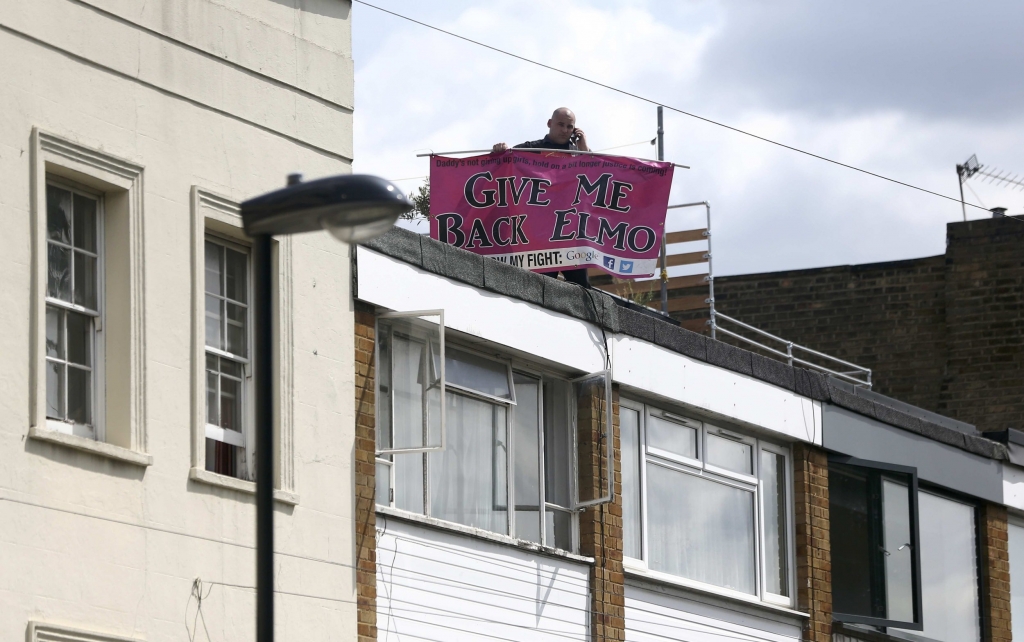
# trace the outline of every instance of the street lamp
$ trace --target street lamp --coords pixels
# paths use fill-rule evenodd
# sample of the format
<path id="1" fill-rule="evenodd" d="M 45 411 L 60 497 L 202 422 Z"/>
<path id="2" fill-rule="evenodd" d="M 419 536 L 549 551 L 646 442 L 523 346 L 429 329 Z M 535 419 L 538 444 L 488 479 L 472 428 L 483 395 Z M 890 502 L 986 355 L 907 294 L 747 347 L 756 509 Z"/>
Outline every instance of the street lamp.
<path id="1" fill-rule="evenodd" d="M 398 188 L 382 178 L 366 175 L 342 175 L 303 183 L 299 174 L 288 175 L 288 187 L 242 202 L 241 209 L 244 229 L 253 241 L 254 326 L 254 357 L 256 365 L 254 377 L 256 476 L 256 548 L 257 642 L 272 642 L 274 633 L 273 528 L 273 473 L 274 449 L 272 428 L 274 407 L 272 373 L 273 346 L 271 238 L 276 235 L 288 235 L 325 229 L 344 242 L 357 243 L 372 239 L 391 228 L 400 214 L 414 207 Z"/>

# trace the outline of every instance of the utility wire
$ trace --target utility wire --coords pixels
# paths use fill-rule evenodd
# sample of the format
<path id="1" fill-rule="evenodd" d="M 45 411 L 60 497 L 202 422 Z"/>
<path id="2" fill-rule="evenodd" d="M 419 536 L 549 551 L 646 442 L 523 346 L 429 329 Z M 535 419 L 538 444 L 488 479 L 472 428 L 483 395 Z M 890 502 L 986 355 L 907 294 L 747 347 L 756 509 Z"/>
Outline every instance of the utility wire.
<path id="1" fill-rule="evenodd" d="M 946 195 L 811 152 L 705 117 L 663 103 L 596 80 L 537 61 L 461 35 L 361 0 L 352 0 L 354 2 L 424 27 L 551 71 L 571 77 L 656 106 L 662 106 L 666 109 L 773 145 L 864 174 L 935 196 L 957 203 L 964 203 L 959 199 Z M 986 209 L 979 206 L 968 203 L 963 204 L 979 209 Z"/>

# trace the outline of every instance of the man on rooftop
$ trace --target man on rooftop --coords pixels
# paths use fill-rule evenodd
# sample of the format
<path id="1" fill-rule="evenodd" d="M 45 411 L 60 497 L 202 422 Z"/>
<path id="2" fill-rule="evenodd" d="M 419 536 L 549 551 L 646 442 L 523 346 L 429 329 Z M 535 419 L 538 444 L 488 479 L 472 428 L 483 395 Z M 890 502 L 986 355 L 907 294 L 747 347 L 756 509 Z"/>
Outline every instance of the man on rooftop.
<path id="1" fill-rule="evenodd" d="M 549 130 L 547 135 L 543 138 L 538 140 L 525 142 L 515 146 L 515 148 L 531 148 L 569 150 L 590 151 L 585 133 L 575 126 L 575 115 L 569 108 L 561 107 L 554 111 L 547 123 Z M 497 153 L 507 151 L 508 147 L 504 142 L 495 144 L 492 148 L 492 152 Z"/>
<path id="2" fill-rule="evenodd" d="M 514 148 L 531 149 L 552 149 L 572 151 L 590 151 L 585 133 L 575 126 L 575 114 L 569 109 L 565 107 L 560 107 L 553 112 L 551 117 L 547 122 L 549 131 L 542 139 L 524 142 Z M 565 280 L 589 288 L 590 284 L 586 268 L 562 270 L 560 272 Z M 492 153 L 500 153 L 509 149 L 506 143 L 496 143 L 492 148 Z M 558 272 L 546 272 L 549 277 L 557 278 Z"/>

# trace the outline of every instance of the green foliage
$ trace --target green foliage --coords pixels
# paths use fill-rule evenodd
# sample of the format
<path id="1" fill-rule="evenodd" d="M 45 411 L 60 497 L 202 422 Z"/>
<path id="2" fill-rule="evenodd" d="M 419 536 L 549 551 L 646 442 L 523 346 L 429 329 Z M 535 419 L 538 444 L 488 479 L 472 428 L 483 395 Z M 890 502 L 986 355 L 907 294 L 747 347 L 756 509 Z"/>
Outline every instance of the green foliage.
<path id="1" fill-rule="evenodd" d="M 414 209 L 400 216 L 407 220 L 428 220 L 430 208 L 430 196 L 429 179 L 408 195 L 410 200 L 414 204 Z"/>

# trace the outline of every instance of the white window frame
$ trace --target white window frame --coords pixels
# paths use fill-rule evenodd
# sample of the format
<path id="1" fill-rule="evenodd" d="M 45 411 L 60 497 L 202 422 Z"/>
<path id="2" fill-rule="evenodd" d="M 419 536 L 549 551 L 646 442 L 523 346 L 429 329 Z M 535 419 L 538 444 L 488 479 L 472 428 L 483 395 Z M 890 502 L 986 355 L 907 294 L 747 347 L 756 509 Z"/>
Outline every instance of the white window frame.
<path id="1" fill-rule="evenodd" d="M 421 319 L 425 317 L 438 317 L 438 346 L 439 353 L 438 382 L 441 399 L 444 400 L 447 386 L 445 366 L 446 354 L 444 310 L 429 310 L 377 313 L 375 325 L 375 338 L 380 336 L 380 319 Z M 440 436 L 439 445 L 433 446 L 427 445 L 415 448 L 388 448 L 382 449 L 375 447 L 379 463 L 387 462 L 389 468 L 392 462 L 379 456 L 412 453 L 423 453 L 444 450 L 446 443 L 446 412 L 445 403 L 440 403 Z M 380 341 L 374 341 L 374 361 L 380 368 Z M 392 419 L 392 424 L 388 428 L 392 430 L 391 443 L 394 444 L 393 424 L 394 410 L 394 396 L 392 393 L 389 397 L 392 406 L 389 415 Z M 427 341 L 428 359 L 427 368 L 433 368 L 432 345 Z M 380 399 L 380 377 L 376 377 L 375 399 Z M 380 413 L 375 411 L 376 415 L 375 425 L 380 427 Z M 425 429 L 427 418 L 424 410 L 423 420 Z M 453 388 L 465 391 L 463 387 L 452 385 Z M 393 385 L 393 371 L 389 378 Z M 501 402 L 506 401 L 494 397 L 494 400 Z M 478 395 L 483 394 L 475 391 L 468 391 Z M 388 363 L 393 364 L 393 359 Z"/>
<path id="2" fill-rule="evenodd" d="M 46 187 L 53 186 L 96 201 L 96 309 L 92 310 L 80 305 L 48 296 L 46 283 L 43 287 L 46 308 L 53 307 L 91 317 L 90 347 L 93 364 L 90 368 L 92 379 L 91 394 L 92 424 L 80 424 L 47 416 L 46 421 L 47 428 L 56 432 L 84 437 L 100 442 L 105 440 L 104 404 L 105 396 L 104 356 L 105 352 L 103 325 L 105 307 L 104 302 L 105 265 L 104 260 L 104 203 L 103 194 L 57 176 L 46 175 Z M 65 373 L 64 384 L 64 408 L 67 413 L 68 380 Z M 64 360 L 45 356 L 46 363 L 68 363 L 66 354 Z M 72 287 L 74 289 L 74 258 L 73 254 L 70 262 Z M 52 242 L 48 234 L 45 242 L 48 248 Z M 65 331 L 64 346 L 68 350 Z M 65 320 L 62 330 L 68 325 Z"/>
<path id="3" fill-rule="evenodd" d="M 214 236 L 218 242 L 229 242 L 245 248 L 250 241 L 244 232 L 238 201 L 195 185 L 191 189 L 191 283 L 192 287 L 191 324 L 191 465 L 187 475 L 192 481 L 230 489 L 249 495 L 255 495 L 255 482 L 206 471 L 205 467 L 206 409 L 205 280 L 205 240 Z M 274 500 L 284 504 L 295 505 L 301 500 L 296 487 L 295 469 L 293 348 L 292 331 L 292 238 L 286 236 L 272 240 L 271 256 L 274 266 L 274 368 L 273 377 L 275 401 L 273 423 L 276 459 L 273 463 L 274 479 Z M 252 294 L 250 289 L 249 314 L 252 322 Z M 252 347 L 250 342 L 250 367 L 259 367 L 252 360 Z M 250 255 L 250 288 L 252 284 Z M 253 334 L 250 328 L 249 339 L 251 343 Z M 251 434 L 246 443 L 252 443 Z"/>
<path id="4" fill-rule="evenodd" d="M 565 428 L 568 433 L 571 462 L 565 462 L 576 472 L 576 438 L 574 432 L 575 417 L 572 394 L 572 380 L 515 358 L 500 357 L 465 343 L 457 342 L 452 346 L 459 351 L 475 355 L 505 366 L 510 386 L 511 398 L 505 399 L 444 381 L 444 368 L 445 344 L 442 309 L 417 311 L 379 313 L 377 318 L 391 318 L 437 316 L 441 318 L 441 357 L 442 396 L 451 393 L 472 397 L 488 403 L 505 406 L 506 456 L 506 493 L 507 533 L 496 535 L 516 539 L 516 507 L 514 494 L 515 472 L 515 444 L 513 426 L 516 404 L 514 380 L 515 373 L 537 378 L 541 388 L 538 410 L 539 486 L 540 494 L 539 509 L 540 545 L 550 548 L 555 547 L 546 541 L 546 512 L 553 511 L 569 513 L 571 522 L 571 552 L 577 551 L 579 546 L 578 511 L 575 506 L 562 506 L 546 501 L 546 471 L 543 385 L 546 380 L 556 379 L 566 384 L 566 406 L 569 411 Z M 375 468 L 378 472 L 383 468 L 387 469 L 389 496 L 385 502 L 378 496 L 376 504 L 397 512 L 409 512 L 395 507 L 395 467 L 388 457 L 398 454 L 420 454 L 423 458 L 423 516 L 432 519 L 430 501 L 430 453 L 444 450 L 444 429 L 442 429 L 442 446 L 410 449 L 377 449 L 375 459 Z M 570 476 L 570 501 L 575 504 L 577 493 L 576 474 Z M 380 368 L 379 345 L 375 346 L 376 362 Z M 377 400 L 382 399 L 378 386 L 375 396 Z M 460 528 L 464 526 L 452 523 L 453 527 Z"/>
<path id="5" fill-rule="evenodd" d="M 703 421 L 650 404 L 620 396 L 619 406 L 638 412 L 639 420 L 638 432 L 639 448 L 640 519 L 641 559 L 624 556 L 624 564 L 630 571 L 666 582 L 754 602 L 761 602 L 792 609 L 796 605 L 795 532 L 795 518 L 792 452 L 789 447 Z M 649 558 L 648 529 L 647 464 L 656 465 L 744 490 L 753 493 L 753 500 L 755 593 L 750 594 L 650 569 Z M 764 588 L 766 571 L 764 503 L 765 495 L 760 478 L 760 459 L 762 450 L 785 457 L 786 521 L 786 561 L 787 585 L 791 595 L 785 596 L 768 593 Z M 647 424 L 653 410 L 654 415 L 697 429 L 697 460 L 647 446 Z M 706 463 L 707 443 L 706 436 L 709 430 L 715 432 L 720 431 L 752 446 L 752 475 L 741 474 Z"/>
<path id="6" fill-rule="evenodd" d="M 255 413 L 252 394 L 253 360 L 253 314 L 252 252 L 250 248 L 226 237 L 207 230 L 204 241 L 204 259 L 205 257 L 205 243 L 209 242 L 245 255 L 246 259 L 246 334 L 245 341 L 248 358 L 205 345 L 205 325 L 204 329 L 204 349 L 206 354 L 228 359 L 241 365 L 242 373 L 240 389 L 241 399 L 241 431 L 235 431 L 205 422 L 205 438 L 242 448 L 244 452 L 245 469 L 238 478 L 247 481 L 254 481 L 253 430 Z M 208 410 L 204 394 L 204 423 L 208 418 Z M 222 330 L 226 335 L 227 313 L 223 317 L 224 326 Z M 205 287 L 205 269 L 203 296 L 207 295 Z M 208 473 L 219 474 L 212 471 L 207 469 Z M 205 372 L 205 357 L 203 367 Z"/>
<path id="7" fill-rule="evenodd" d="M 143 166 L 102 151 L 98 142 L 89 147 L 64 136 L 32 128 L 30 155 L 32 250 L 32 279 L 30 313 L 29 423 L 27 437 L 87 452 L 123 463 L 145 467 L 153 464 L 153 457 L 147 453 L 144 323 L 145 243 L 143 225 Z M 47 237 L 46 185 L 51 177 L 102 194 L 103 239 L 97 239 L 102 246 L 105 269 L 117 264 L 116 281 L 101 275 L 103 304 L 101 327 L 105 340 L 95 361 L 104 365 L 104 373 L 96 375 L 104 395 L 96 400 L 93 415 L 101 417 L 102 441 L 60 431 L 46 420 L 46 337 Z"/>

